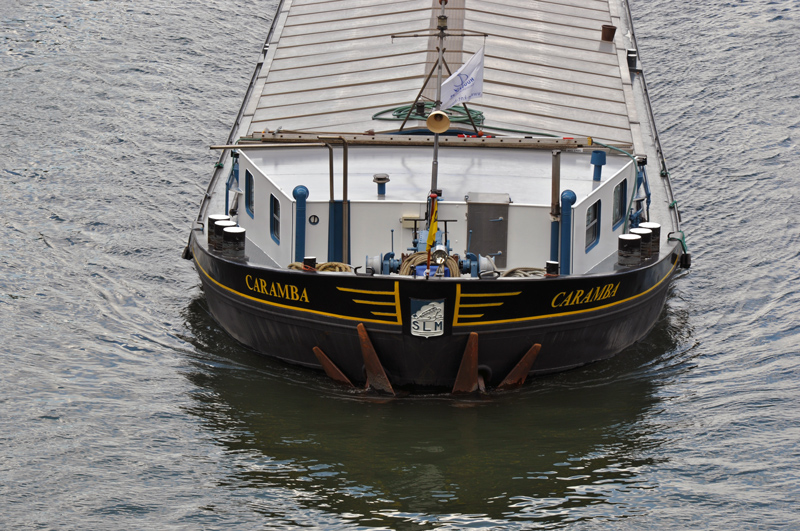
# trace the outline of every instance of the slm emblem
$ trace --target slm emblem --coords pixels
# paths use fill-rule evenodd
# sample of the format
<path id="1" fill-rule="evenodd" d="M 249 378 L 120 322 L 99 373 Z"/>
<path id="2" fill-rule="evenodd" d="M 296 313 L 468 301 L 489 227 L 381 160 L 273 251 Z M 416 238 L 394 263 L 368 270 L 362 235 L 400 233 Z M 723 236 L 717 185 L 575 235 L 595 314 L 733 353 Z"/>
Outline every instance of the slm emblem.
<path id="1" fill-rule="evenodd" d="M 412 335 L 424 337 L 432 337 L 444 335 L 444 299 L 436 300 L 431 300 L 411 299 L 411 312 L 410 327 Z"/>

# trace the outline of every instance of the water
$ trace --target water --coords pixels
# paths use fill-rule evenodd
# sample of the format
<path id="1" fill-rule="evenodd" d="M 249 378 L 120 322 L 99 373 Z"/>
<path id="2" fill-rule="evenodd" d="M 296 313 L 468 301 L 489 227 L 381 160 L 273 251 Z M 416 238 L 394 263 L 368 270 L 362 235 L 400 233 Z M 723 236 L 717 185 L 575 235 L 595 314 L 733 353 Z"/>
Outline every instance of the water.
<path id="1" fill-rule="evenodd" d="M 276 5 L 276 1 L 5 1 L 0 4 L 0 228 L 0 523 L 3 528 L 80 529 L 130 528 L 401 529 L 457 528 L 526 529 L 623 529 L 796 528 L 800 526 L 800 327 L 795 312 L 800 306 L 800 218 L 796 179 L 800 171 L 800 69 L 796 44 L 799 1 L 634 1 L 637 35 L 694 262 L 693 268 L 675 281 L 662 318 L 649 338 L 611 361 L 537 380 L 519 392 L 469 402 L 431 396 L 385 402 L 343 391 L 319 375 L 261 359 L 230 340 L 209 317 L 192 264 L 178 259 L 215 159 L 208 146 L 225 140 Z"/>

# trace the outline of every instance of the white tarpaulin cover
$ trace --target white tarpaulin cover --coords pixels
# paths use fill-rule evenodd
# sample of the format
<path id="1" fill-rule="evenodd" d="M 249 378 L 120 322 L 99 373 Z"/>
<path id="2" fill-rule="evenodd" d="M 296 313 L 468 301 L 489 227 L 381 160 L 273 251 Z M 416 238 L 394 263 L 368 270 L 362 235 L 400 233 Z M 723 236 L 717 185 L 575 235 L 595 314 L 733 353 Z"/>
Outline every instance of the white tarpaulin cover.
<path id="1" fill-rule="evenodd" d="M 620 0 L 549 0 L 545 2 L 526 0 L 449 0 L 446 9 L 449 33 L 456 34 L 445 41 L 445 61 L 454 68 L 467 62 L 481 45 L 478 38 L 458 36 L 463 30 L 472 35 L 486 35 L 482 97 L 471 101 L 470 110 L 483 112 L 486 132 L 493 126 L 507 130 L 550 133 L 560 136 L 591 136 L 601 141 L 629 143 L 639 128 L 625 49 L 600 39 L 603 24 L 617 24 L 621 39 Z M 402 122 L 373 120 L 373 114 L 413 104 L 435 64 L 438 44 L 437 18 L 442 8 L 437 0 L 398 0 L 379 2 L 368 0 L 282 0 L 263 65 L 243 117 L 243 130 L 253 132 L 278 129 L 308 132 L 395 132 Z M 436 82 L 427 84 L 422 95 L 429 101 L 436 99 Z M 425 128 L 425 121 L 410 121 L 407 129 Z M 428 37 L 395 38 L 417 32 Z"/>

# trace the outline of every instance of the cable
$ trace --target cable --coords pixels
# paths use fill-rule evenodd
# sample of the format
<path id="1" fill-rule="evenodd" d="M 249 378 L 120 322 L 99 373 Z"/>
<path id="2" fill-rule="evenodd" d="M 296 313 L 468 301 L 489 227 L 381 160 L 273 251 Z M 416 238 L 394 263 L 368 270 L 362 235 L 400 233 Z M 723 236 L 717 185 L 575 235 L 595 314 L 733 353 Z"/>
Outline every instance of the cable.
<path id="1" fill-rule="evenodd" d="M 427 117 L 424 111 L 422 115 L 416 113 L 416 106 L 410 105 L 404 105 L 379 111 L 372 116 L 372 120 L 391 121 L 405 121 L 407 116 L 411 120 L 426 120 Z M 451 123 L 471 124 L 470 116 L 476 125 L 483 125 L 484 117 L 482 111 L 472 110 L 467 111 L 463 106 L 454 106 L 442 112 L 447 113 Z M 424 107 L 425 111 L 436 108 L 434 102 L 424 102 Z M 390 112 L 392 116 L 382 116 Z"/>

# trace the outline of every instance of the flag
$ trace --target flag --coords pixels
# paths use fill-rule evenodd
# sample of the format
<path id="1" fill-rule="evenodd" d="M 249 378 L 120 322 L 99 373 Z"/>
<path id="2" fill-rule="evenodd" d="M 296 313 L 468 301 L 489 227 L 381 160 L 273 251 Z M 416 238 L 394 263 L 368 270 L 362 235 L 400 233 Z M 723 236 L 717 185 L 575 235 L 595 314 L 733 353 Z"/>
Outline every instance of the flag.
<path id="1" fill-rule="evenodd" d="M 430 251 L 432 247 L 435 242 L 436 236 L 438 229 L 438 207 L 437 209 L 438 202 L 434 195 L 432 198 L 433 203 L 432 207 L 431 220 L 429 225 L 429 229 L 427 241 L 427 252 L 431 252 Z"/>
<path id="2" fill-rule="evenodd" d="M 441 92 L 442 102 L 441 109 L 444 110 L 458 104 L 462 104 L 474 98 L 481 97 L 482 93 L 484 58 L 484 47 L 481 47 L 467 62 L 446 80 L 442 83 Z"/>

